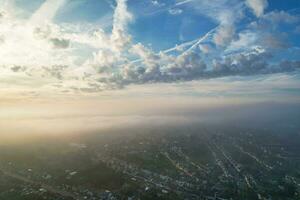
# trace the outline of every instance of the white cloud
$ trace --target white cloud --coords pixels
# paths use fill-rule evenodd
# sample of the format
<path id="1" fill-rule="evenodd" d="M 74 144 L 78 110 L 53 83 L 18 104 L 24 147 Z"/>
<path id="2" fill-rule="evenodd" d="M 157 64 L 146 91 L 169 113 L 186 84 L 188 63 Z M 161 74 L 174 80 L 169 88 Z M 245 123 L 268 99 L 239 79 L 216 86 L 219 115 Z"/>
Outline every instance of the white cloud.
<path id="1" fill-rule="evenodd" d="M 115 31 L 124 31 L 127 29 L 127 25 L 133 20 L 133 16 L 132 15 L 127 9 L 127 3 L 126 5 L 127 0 L 117 0 L 117 7 L 115 8 L 114 15 L 114 22 L 113 27 Z"/>
<path id="2" fill-rule="evenodd" d="M 60 7 L 67 1 L 65 0 L 46 0 L 40 8 L 33 14 L 31 18 L 31 22 L 35 24 L 40 24 L 45 22 L 46 21 L 52 21 Z"/>
<path id="3" fill-rule="evenodd" d="M 221 25 L 218 29 L 215 35 L 214 36 L 214 41 L 216 45 L 220 46 L 224 46 L 231 42 L 235 34 L 235 29 L 234 25 L 230 24 L 225 24 L 227 25 Z"/>
<path id="4" fill-rule="evenodd" d="M 212 45 L 206 44 L 201 44 L 200 43 L 199 48 L 201 51 L 202 52 L 205 54 L 207 54 L 211 52 L 212 50 L 213 52 L 213 47 L 210 46 Z"/>
<path id="5" fill-rule="evenodd" d="M 104 48 L 100 49 L 98 53 L 94 53 L 94 60 L 92 61 L 93 65 L 97 66 L 101 68 L 108 68 L 112 67 L 117 63 L 124 61 L 125 57 L 121 57 L 127 49 L 125 47 L 131 43 L 131 36 L 127 32 L 127 27 L 133 19 L 133 15 L 127 10 L 127 3 L 126 5 L 127 0 L 118 0 L 117 5 L 114 12 L 113 21 L 113 27 L 111 35 L 109 36 L 102 31 L 97 32 L 98 39 L 100 44 L 105 44 Z"/>
<path id="6" fill-rule="evenodd" d="M 49 32 L 38 33 L 36 32 L 37 28 L 30 24 L 26 24 L 22 21 L 13 20 L 15 21 L 7 21 L 0 24 L 1 29 L 0 33 L 3 37 L 3 42 L 0 49 L 1 65 L 5 65 L 9 66 L 16 65 L 32 67 L 35 66 L 42 66 L 66 64 L 66 58 L 62 59 L 62 57 L 66 56 L 67 52 L 54 50 L 53 47 L 57 48 L 56 47 L 58 44 L 56 40 L 58 40 L 60 33 L 55 31 L 55 27 L 49 26 Z M 56 41 L 56 45 L 52 43 Z"/>
<path id="7" fill-rule="evenodd" d="M 268 1 L 266 0 L 246 0 L 246 5 L 250 8 L 251 8 L 253 12 L 257 17 L 261 17 L 264 13 L 264 11 L 267 7 L 268 5 Z"/>
<path id="8" fill-rule="evenodd" d="M 258 36 L 257 33 L 250 31 L 243 31 L 245 32 L 240 32 L 237 39 L 231 42 L 231 43 L 226 50 L 226 52 L 242 51 L 245 50 L 250 49 L 254 46 L 257 45 Z"/>
<path id="9" fill-rule="evenodd" d="M 268 13 L 266 13 L 263 17 L 263 19 L 267 21 L 270 21 L 272 24 L 277 25 L 281 23 L 292 24 L 299 22 L 299 16 L 295 16 L 291 14 L 284 11 L 272 11 Z"/>
<path id="10" fill-rule="evenodd" d="M 160 7 L 165 6 L 165 3 L 162 2 L 157 0 L 152 0 L 151 3 L 155 6 Z"/>

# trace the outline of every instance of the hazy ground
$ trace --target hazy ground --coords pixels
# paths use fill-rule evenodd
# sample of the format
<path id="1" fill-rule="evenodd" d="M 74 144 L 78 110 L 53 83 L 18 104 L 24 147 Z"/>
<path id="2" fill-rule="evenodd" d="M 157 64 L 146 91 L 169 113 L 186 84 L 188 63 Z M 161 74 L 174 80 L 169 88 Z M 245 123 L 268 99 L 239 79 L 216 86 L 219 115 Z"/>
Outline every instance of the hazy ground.
<path id="1" fill-rule="evenodd" d="M 0 146 L 0 199 L 96 199 L 209 199 L 217 197 L 223 199 L 299 199 L 300 189 L 300 160 L 299 155 L 300 127 L 299 104 L 262 103 L 239 106 L 230 106 L 206 109 L 184 109 L 158 115 L 153 113 L 117 116 L 99 116 L 73 117 L 30 119 L 30 123 L 17 119 L 7 119 L 1 122 L 2 132 Z M 45 124 L 48 131 L 39 132 Z M 12 132 L 10 128 L 12 122 L 16 123 Z M 81 127 L 84 131 L 78 131 L 77 127 Z M 29 133 L 30 128 L 35 131 Z M 69 129 L 72 124 L 75 128 Z"/>

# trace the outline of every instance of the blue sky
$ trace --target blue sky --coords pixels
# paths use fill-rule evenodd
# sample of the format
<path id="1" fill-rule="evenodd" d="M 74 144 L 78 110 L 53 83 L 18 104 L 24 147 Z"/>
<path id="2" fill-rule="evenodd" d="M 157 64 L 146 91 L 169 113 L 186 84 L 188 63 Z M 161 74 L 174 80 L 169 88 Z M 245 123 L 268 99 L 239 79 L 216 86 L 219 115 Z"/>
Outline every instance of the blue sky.
<path id="1" fill-rule="evenodd" d="M 176 3 L 185 1 L 167 0 L 143 0 L 139 1 L 133 0 L 128 0 L 128 9 L 134 14 L 135 18 L 134 23 L 130 24 L 130 32 L 133 36 L 135 42 L 140 42 L 148 44 L 152 44 L 155 50 L 160 50 L 164 48 L 170 48 L 177 44 L 198 38 L 207 32 L 212 28 L 219 25 L 219 22 L 196 9 L 192 5 L 201 2 L 196 0 L 176 6 Z M 57 23 L 95 23 L 95 25 L 104 17 L 108 15 L 112 17 L 114 11 L 111 5 L 116 6 L 115 0 L 66 0 L 63 6 L 58 10 L 54 21 Z M 292 15 L 299 15 L 300 11 L 300 2 L 296 0 L 283 1 L 279 0 L 272 0 L 265 9 L 265 13 L 277 11 L 283 11 Z M 28 17 L 40 7 L 46 1 L 42 0 L 31 0 L 27 1 L 21 0 L 15 0 L 15 5 L 25 10 L 26 12 L 25 16 Z M 293 33 L 294 26 L 288 26 L 281 23 L 278 31 L 284 32 L 288 32 L 291 40 L 290 42 L 296 46 L 300 46 L 300 40 L 297 33 Z M 257 19 L 250 10 L 245 10 L 243 19 L 237 25 L 237 29 L 242 29 L 250 23 L 257 20 Z M 215 0 L 210 4 L 216 4 L 226 2 L 222 4 L 229 6 L 230 2 L 234 5 L 242 1 L 222 1 Z M 112 24 L 107 27 L 107 31 L 112 28 Z M 217 10 L 222 12 L 222 6 Z M 171 14 L 172 11 L 176 13 Z"/>
<path id="2" fill-rule="evenodd" d="M 73 94 L 98 94 L 112 90 L 124 91 L 129 87 L 153 88 L 152 84 L 165 87 L 169 84 L 177 90 L 173 95 L 203 97 L 203 96 L 246 97 L 264 96 L 259 87 L 252 91 L 240 89 L 238 93 L 234 89 L 237 82 L 244 87 L 260 80 L 268 85 L 269 99 L 277 95 L 285 95 L 292 99 L 299 98 L 300 38 L 300 1 L 294 0 L 131 0 L 0 0 L 0 40 L 0 50 L 1 90 L 2 95 L 10 92 L 18 94 L 22 91 L 29 95 L 33 94 L 54 93 L 66 95 Z M 213 82 L 220 87 L 232 83 L 233 87 L 227 91 L 222 89 L 209 91 L 209 86 L 204 93 L 196 89 L 186 93 L 186 84 L 193 88 Z M 268 80 L 283 80 L 279 77 L 285 77 L 286 84 L 273 86 Z M 157 96 L 162 95 L 159 89 Z"/>
<path id="3" fill-rule="evenodd" d="M 198 10 L 193 8 L 193 1 L 177 6 L 173 6 L 180 1 L 170 0 L 151 1 L 147 0 L 138 1 L 134 0 L 128 0 L 128 9 L 134 14 L 135 18 L 134 23 L 130 24 L 130 33 L 133 35 L 136 42 L 142 42 L 147 44 L 151 43 L 154 49 L 159 50 L 163 48 L 170 48 L 185 41 L 196 39 L 203 35 L 211 29 L 219 24 L 219 23 L 205 14 Z M 95 23 L 106 15 L 113 15 L 113 8 L 110 7 L 110 3 L 115 6 L 117 4 L 112 0 L 103 1 L 93 0 L 88 1 L 82 0 L 69 0 L 58 12 L 55 21 L 58 23 L 66 22 L 73 23 L 84 22 L 91 23 Z M 289 0 L 288 2 L 279 0 L 272 0 L 265 9 L 265 13 L 277 11 L 283 11 L 292 15 L 298 15 L 300 11 L 300 2 L 296 0 Z M 284 24 L 280 24 L 278 31 L 290 33 L 291 39 L 291 43 L 299 46 L 300 40 L 297 33 L 293 34 L 293 30 L 294 26 L 288 26 Z M 242 29 L 250 23 L 257 20 L 257 19 L 250 10 L 245 10 L 244 17 L 237 25 L 237 29 Z M 35 9 L 44 1 L 34 1 L 34 5 L 29 5 L 33 11 Z M 230 6 L 228 1 L 212 1 L 212 4 L 217 4 L 220 2 L 226 2 L 223 4 Z M 237 4 L 242 1 L 232 1 L 232 4 Z M 23 0 L 19 0 L 21 5 L 25 4 Z M 171 11 L 180 13 L 170 14 Z M 222 7 L 217 10 L 222 12 Z M 195 4 L 200 3 L 195 0 Z"/>

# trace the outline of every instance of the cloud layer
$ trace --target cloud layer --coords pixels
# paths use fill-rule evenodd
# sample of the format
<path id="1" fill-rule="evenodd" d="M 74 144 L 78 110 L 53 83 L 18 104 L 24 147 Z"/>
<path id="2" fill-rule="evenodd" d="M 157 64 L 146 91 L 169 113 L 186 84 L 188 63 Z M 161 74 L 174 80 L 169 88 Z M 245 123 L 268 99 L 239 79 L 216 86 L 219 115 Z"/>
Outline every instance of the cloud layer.
<path id="1" fill-rule="evenodd" d="M 199 38 L 182 44 L 166 50 L 155 51 L 147 45 L 135 41 L 130 32 L 130 25 L 134 23 L 136 17 L 129 11 L 127 0 L 118 0 L 113 4 L 112 29 L 108 31 L 101 28 L 91 28 L 86 24 L 55 24 L 53 19 L 58 11 L 66 2 L 65 0 L 53 1 L 48 0 L 28 19 L 19 17 L 15 7 L 10 1 L 4 1 L 6 7 L 0 11 L 0 68 L 3 76 L 14 76 L 18 73 L 18 77 L 37 79 L 43 78 L 48 80 L 40 84 L 50 90 L 92 92 L 123 87 L 130 84 L 136 84 L 186 81 L 202 79 L 210 79 L 218 77 L 241 75 L 245 76 L 296 71 L 300 68 L 300 61 L 289 57 L 279 58 L 278 55 L 283 54 L 295 47 L 289 43 L 288 38 L 289 31 L 284 32 L 279 28 L 284 25 L 289 28 L 299 26 L 299 16 L 285 11 L 265 11 L 269 4 L 267 0 L 247 0 L 243 1 L 231 0 L 201 0 L 178 1 L 170 7 L 159 1 L 152 1 L 153 5 L 161 10 L 165 9 L 170 15 L 179 16 L 187 9 L 204 16 L 213 21 L 215 27 Z M 246 20 L 248 12 L 252 12 L 254 16 L 247 23 L 241 22 Z"/>

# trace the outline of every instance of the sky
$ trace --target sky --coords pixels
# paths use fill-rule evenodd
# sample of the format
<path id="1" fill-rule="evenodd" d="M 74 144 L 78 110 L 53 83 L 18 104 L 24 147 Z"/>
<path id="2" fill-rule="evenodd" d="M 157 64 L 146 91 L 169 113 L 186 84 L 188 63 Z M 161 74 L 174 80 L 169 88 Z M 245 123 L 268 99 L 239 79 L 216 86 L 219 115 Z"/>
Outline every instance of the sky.
<path id="1" fill-rule="evenodd" d="M 213 107 L 230 104 L 270 102 L 291 103 L 300 101 L 300 1 L 296 0 L 124 0 L 0 0 L 0 127 L 6 125 L 8 120 L 14 120 L 71 116 L 75 114 L 80 116 L 117 115 L 169 114 L 183 107 L 187 109 Z"/>

